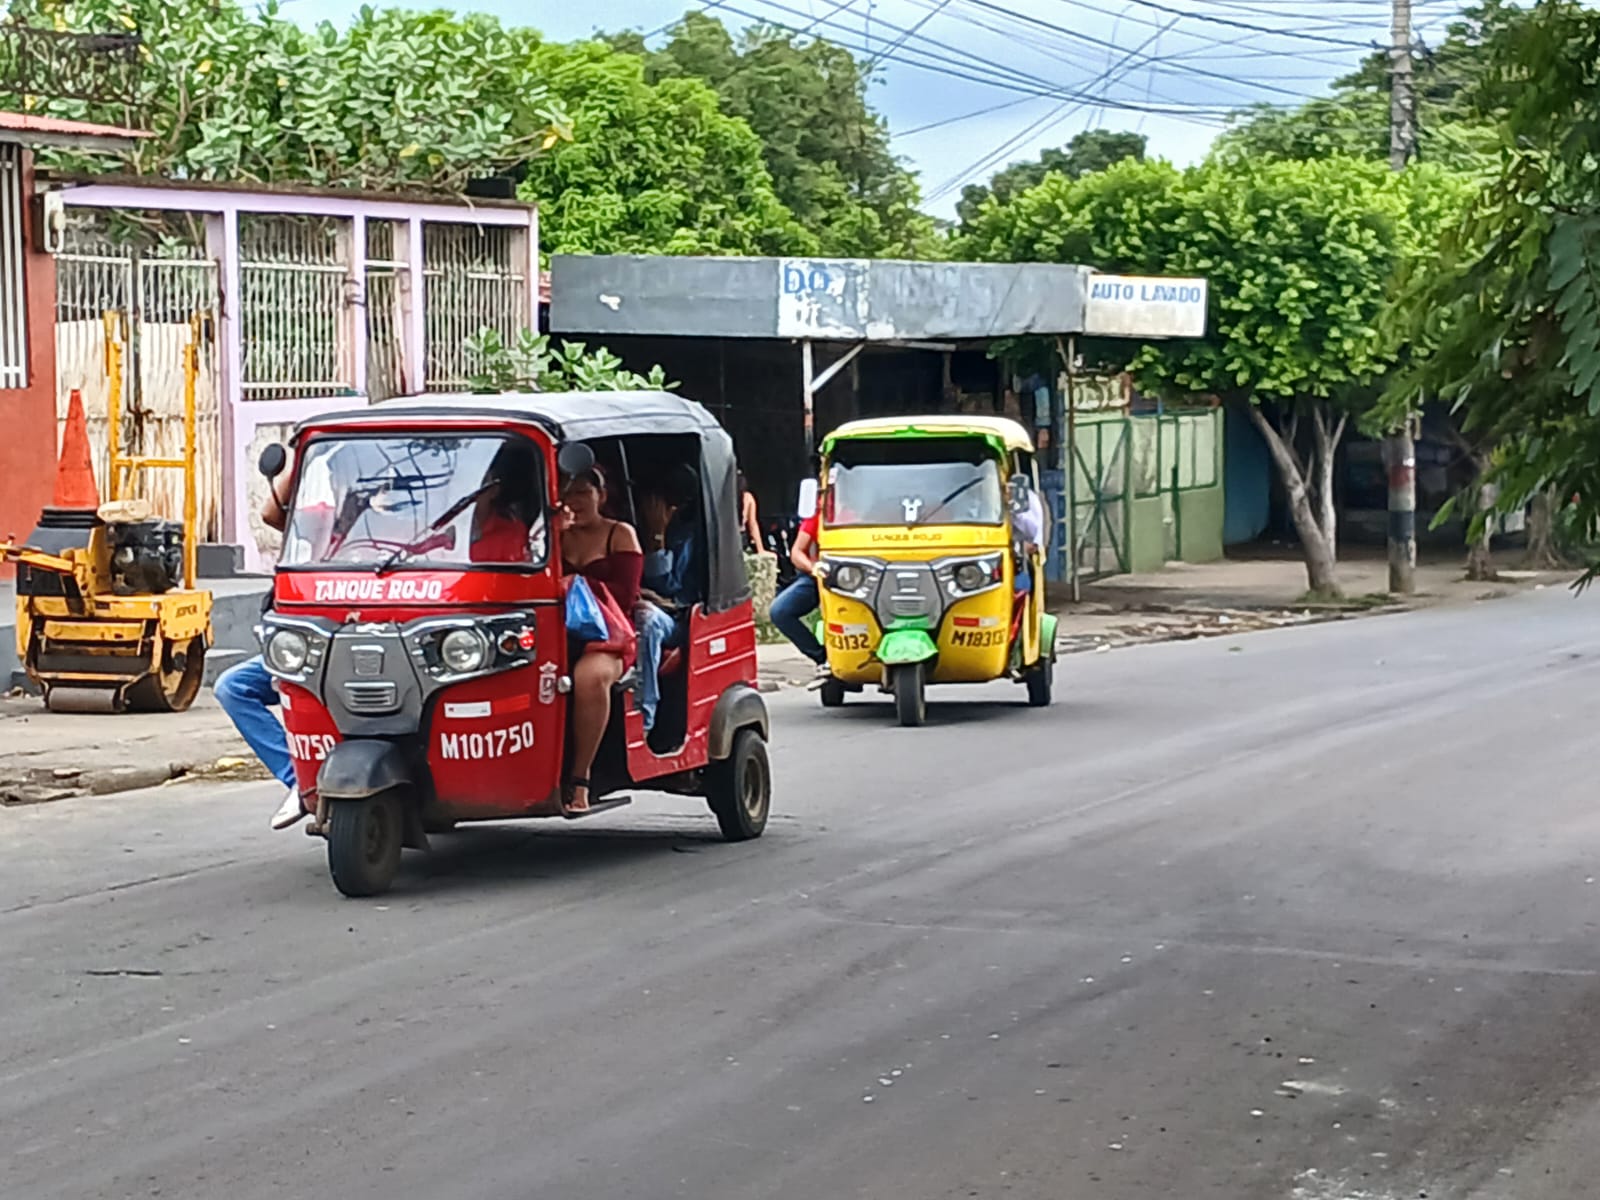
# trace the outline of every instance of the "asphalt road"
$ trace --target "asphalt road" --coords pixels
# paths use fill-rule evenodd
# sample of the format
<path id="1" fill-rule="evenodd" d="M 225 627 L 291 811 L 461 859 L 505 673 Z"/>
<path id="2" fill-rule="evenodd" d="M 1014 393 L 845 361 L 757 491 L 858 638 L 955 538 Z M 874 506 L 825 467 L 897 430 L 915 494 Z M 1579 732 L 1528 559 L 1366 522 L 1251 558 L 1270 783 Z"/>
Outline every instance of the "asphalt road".
<path id="1" fill-rule="evenodd" d="M 489 1200 L 628 1198 L 1183 1200 L 1553 1200 L 1592 1195 L 1600 1161 L 1600 825 L 1593 730 L 1600 715 L 1598 601 L 1550 591 L 1473 607 L 1069 658 L 1053 710 L 1026 710 L 1015 688 L 936 694 L 928 729 L 895 729 L 882 701 L 825 714 L 800 692 L 774 696 L 776 816 L 760 843 L 725 847 L 696 803 L 654 798 L 583 824 L 480 828 L 451 837 L 380 902 L 340 900 L 328 882 L 319 842 L 266 830 L 269 790 L 197 786 L 0 812 L 0 1196 Z"/>

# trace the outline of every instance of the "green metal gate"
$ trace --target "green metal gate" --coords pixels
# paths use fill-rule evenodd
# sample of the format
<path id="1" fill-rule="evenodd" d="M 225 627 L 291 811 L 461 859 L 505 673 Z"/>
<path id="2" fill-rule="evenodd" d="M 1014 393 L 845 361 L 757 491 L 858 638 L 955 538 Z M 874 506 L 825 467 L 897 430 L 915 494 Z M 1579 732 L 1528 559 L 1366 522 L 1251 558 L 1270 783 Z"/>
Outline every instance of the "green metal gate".
<path id="1" fill-rule="evenodd" d="M 1078 421 L 1073 449 L 1075 471 L 1071 499 L 1072 517 L 1077 534 L 1077 560 L 1073 567 L 1080 579 L 1093 580 L 1128 571 L 1128 500 L 1130 492 L 1129 422 L 1125 419 Z"/>

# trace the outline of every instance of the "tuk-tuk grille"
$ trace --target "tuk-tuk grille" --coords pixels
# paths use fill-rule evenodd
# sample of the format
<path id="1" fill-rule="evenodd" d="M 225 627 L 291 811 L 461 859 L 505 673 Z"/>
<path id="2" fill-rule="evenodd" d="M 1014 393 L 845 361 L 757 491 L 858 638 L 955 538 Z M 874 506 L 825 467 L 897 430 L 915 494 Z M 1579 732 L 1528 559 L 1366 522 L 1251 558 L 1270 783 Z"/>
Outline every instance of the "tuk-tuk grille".
<path id="1" fill-rule="evenodd" d="M 398 685 L 391 681 L 374 681 L 370 682 L 349 682 L 344 685 L 345 703 L 348 710 L 353 713 L 374 714 L 386 714 L 395 711 L 399 705 Z"/>

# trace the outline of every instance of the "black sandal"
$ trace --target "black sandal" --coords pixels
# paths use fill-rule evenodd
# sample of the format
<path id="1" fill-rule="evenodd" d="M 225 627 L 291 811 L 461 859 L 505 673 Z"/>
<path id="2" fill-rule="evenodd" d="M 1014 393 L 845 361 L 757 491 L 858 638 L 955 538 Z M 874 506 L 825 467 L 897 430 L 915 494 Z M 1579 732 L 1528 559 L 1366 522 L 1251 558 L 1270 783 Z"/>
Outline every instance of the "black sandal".
<path id="1" fill-rule="evenodd" d="M 590 808 L 587 803 L 583 809 L 575 809 L 570 806 L 570 799 L 575 790 L 580 787 L 591 790 L 590 780 L 586 778 L 570 779 L 565 788 L 566 793 L 563 798 L 562 811 L 563 817 L 567 819 L 577 819 L 589 814 Z"/>

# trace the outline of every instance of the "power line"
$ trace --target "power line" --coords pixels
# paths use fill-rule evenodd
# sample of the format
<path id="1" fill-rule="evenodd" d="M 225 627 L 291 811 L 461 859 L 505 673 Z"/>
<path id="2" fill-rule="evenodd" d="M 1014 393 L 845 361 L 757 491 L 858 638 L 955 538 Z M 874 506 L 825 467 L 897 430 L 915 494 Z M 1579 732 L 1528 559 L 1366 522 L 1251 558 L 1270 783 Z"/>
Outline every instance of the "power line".
<path id="1" fill-rule="evenodd" d="M 1053 127 L 1072 113 L 1086 106 L 1086 102 L 1080 102 L 1067 109 L 1071 101 L 1064 101 L 1061 105 L 1034 122 L 1004 143 L 952 177 L 926 197 L 925 203 L 933 203 L 954 191 L 974 175 L 987 169 L 1024 141 L 1028 135 L 1045 127 Z M 1162 31 L 1158 31 L 1138 47 L 1125 52 L 1121 60 L 1104 71 L 1095 79 L 1084 85 L 1089 87 L 1108 82 L 1117 71 L 1130 69 L 1128 61 L 1153 42 L 1159 39 Z"/>
<path id="2" fill-rule="evenodd" d="M 1377 48 L 1375 43 L 1365 43 L 1311 33 L 1257 25 L 1210 14 L 1175 9 L 1156 0 L 1128 0 L 1128 2 L 1162 12 L 1225 26 L 1261 33 L 1371 51 Z"/>

